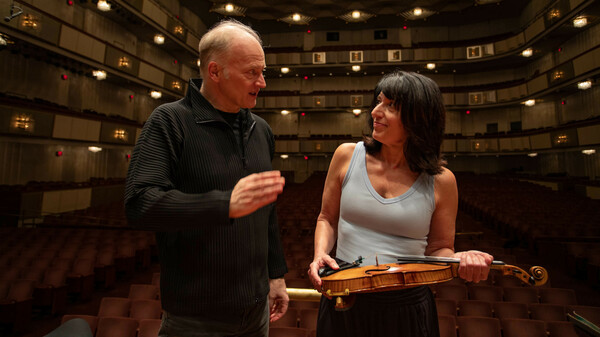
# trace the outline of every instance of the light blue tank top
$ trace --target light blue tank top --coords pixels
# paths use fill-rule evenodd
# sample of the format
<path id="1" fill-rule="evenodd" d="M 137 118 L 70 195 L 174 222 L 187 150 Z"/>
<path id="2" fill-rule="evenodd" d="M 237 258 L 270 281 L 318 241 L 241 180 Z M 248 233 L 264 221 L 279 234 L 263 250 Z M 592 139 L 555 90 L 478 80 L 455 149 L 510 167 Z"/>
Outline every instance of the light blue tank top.
<path id="1" fill-rule="evenodd" d="M 365 258 L 362 265 L 375 265 L 375 254 L 380 264 L 396 262 L 396 257 L 400 255 L 424 255 L 432 216 L 435 208 L 434 185 L 434 177 L 425 173 L 421 173 L 410 189 L 403 194 L 393 198 L 387 199 L 378 194 L 371 184 L 366 169 L 366 151 L 363 142 L 358 142 L 356 146 L 349 166 L 342 185 L 336 257 L 349 262 L 356 260 L 360 256 Z"/>

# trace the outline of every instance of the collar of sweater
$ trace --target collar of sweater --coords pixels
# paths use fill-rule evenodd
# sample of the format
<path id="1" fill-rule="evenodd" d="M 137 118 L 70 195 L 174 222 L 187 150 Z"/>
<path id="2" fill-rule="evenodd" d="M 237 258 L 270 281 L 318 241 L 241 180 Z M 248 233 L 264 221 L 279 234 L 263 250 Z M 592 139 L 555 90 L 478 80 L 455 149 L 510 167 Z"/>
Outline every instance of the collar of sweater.
<path id="1" fill-rule="evenodd" d="M 191 106 L 191 110 L 197 123 L 202 123 L 218 121 L 226 122 L 216 109 L 212 105 L 199 91 L 203 80 L 199 78 L 190 78 L 186 96 L 186 98 Z M 246 125 L 250 125 L 254 120 L 254 118 L 248 109 L 240 109 L 241 117 L 247 122 Z"/>

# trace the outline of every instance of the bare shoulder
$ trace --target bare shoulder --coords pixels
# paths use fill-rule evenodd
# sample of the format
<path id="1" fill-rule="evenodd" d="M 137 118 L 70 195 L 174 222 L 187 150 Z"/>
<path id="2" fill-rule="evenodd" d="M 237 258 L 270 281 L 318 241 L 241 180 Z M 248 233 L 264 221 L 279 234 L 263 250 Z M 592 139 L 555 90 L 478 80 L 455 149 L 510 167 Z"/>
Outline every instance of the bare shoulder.
<path id="1" fill-rule="evenodd" d="M 436 190 L 440 190 L 442 191 L 452 189 L 456 189 L 456 179 L 453 173 L 448 169 L 444 167 L 442 167 L 442 172 L 439 174 L 435 176 L 435 180 Z"/>
<path id="2" fill-rule="evenodd" d="M 340 145 L 339 145 L 334 154 L 334 159 L 336 156 L 338 160 L 350 159 L 355 149 L 356 145 L 356 143 L 344 143 Z"/>
<path id="3" fill-rule="evenodd" d="M 352 157 L 354 150 L 356 146 L 356 143 L 344 143 L 339 145 L 334 154 L 331 161 L 329 169 L 329 173 L 332 174 L 332 177 L 336 176 L 341 183 L 345 175 Z"/>

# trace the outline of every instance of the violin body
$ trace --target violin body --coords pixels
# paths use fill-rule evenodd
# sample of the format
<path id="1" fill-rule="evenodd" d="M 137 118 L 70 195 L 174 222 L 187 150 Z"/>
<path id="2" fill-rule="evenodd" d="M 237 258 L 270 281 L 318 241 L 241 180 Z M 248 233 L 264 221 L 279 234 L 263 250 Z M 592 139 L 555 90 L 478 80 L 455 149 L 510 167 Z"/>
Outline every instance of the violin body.
<path id="1" fill-rule="evenodd" d="M 378 266 L 367 266 L 348 269 L 322 278 L 322 293 L 329 297 L 349 295 L 351 293 L 363 293 L 396 290 L 449 281 L 453 278 L 452 269 L 450 265 L 439 265 L 416 263 L 393 263 L 389 264 L 381 264 Z"/>
<path id="2" fill-rule="evenodd" d="M 365 293 L 389 291 L 445 282 L 458 276 L 458 268 L 460 260 L 449 258 L 427 257 L 401 257 L 398 263 L 385 264 L 357 267 L 341 270 L 329 275 L 321 277 L 322 284 L 320 292 L 329 298 L 336 297 L 336 310 L 346 310 L 351 306 L 354 299 L 353 295 L 359 293 Z M 537 286 L 545 284 L 548 278 L 547 271 L 542 267 L 537 266 L 531 267 L 529 273 L 516 266 L 508 265 L 501 261 L 493 261 L 489 268 L 501 270 L 503 275 L 510 275 L 516 277 L 526 284 Z M 348 303 L 345 298 L 349 299 Z"/>

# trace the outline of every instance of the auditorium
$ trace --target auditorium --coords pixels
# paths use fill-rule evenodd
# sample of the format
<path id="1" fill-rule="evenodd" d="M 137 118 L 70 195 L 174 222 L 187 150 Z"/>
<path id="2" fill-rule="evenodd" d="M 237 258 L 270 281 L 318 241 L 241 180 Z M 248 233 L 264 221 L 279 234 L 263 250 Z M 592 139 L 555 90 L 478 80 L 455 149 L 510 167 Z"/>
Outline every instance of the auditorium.
<path id="1" fill-rule="evenodd" d="M 600 151 L 600 0 L 575 0 L 0 0 L 0 283 L 0 337 L 133 337 L 186 336 L 225 336 L 320 337 L 337 336 L 550 337 L 600 337 Z M 403 310 L 417 310 L 407 298 L 418 292 L 432 312 L 431 321 L 424 311 L 413 318 Z M 365 266 L 364 289 L 341 277 Z M 209 332 L 220 324 L 229 329 L 240 322 L 242 328 L 228 333 Z M 387 268 L 385 285 L 373 285 L 382 265 Z M 423 265 L 436 271 L 433 279 L 420 270 Z M 325 277 L 333 262 L 344 267 Z M 427 320 L 420 335 L 412 329 Z M 421 281 L 409 284 L 409 273 Z"/>

